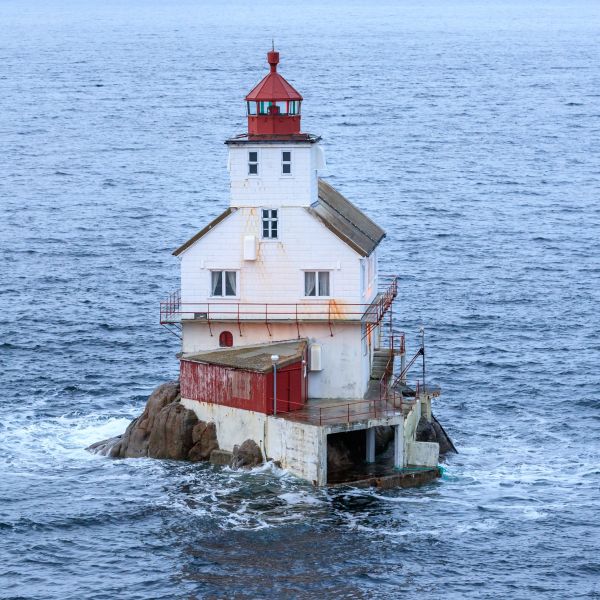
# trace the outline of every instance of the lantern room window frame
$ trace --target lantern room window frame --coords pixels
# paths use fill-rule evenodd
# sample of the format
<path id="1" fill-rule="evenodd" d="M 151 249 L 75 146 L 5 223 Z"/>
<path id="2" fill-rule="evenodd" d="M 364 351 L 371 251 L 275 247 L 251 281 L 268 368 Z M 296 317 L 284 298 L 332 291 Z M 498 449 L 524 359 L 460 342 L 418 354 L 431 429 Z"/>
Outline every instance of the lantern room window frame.
<path id="1" fill-rule="evenodd" d="M 301 105 L 302 101 L 296 100 L 262 100 L 258 101 L 246 101 L 247 116 L 255 117 L 274 116 L 299 116 L 301 113 Z M 268 110 L 273 106 L 277 107 L 277 109 Z"/>

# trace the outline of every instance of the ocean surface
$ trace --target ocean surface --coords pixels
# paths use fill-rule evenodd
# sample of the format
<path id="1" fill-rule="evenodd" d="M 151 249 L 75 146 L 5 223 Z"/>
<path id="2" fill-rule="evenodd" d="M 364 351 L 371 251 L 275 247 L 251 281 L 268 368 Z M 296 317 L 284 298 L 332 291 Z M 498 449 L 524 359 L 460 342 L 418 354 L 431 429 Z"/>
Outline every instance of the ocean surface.
<path id="1" fill-rule="evenodd" d="M 600 3 L 579 1 L 265 2 L 2 0 L 0 11 L 0 598 L 44 600 L 214 598 L 600 598 L 600 150 Z M 140 459 L 116 461 L 86 453 L 85 446 L 123 431 L 155 386 L 177 376 L 178 340 L 158 325 L 158 302 L 178 286 L 178 261 L 170 253 L 228 205 L 225 138 L 244 130 L 244 96 L 266 72 L 265 55 L 273 40 L 281 55 L 280 71 L 304 94 L 303 129 L 323 136 L 331 183 L 380 223 L 388 234 L 381 251 L 381 271 L 401 274 L 396 328 L 407 332 L 409 349 L 416 348 L 419 325 L 426 325 L 429 375 L 444 391 L 433 408 L 461 451 L 446 462 L 443 479 L 419 489 L 380 492 L 350 488 L 319 490 L 270 465 L 245 474 L 202 465 Z"/>

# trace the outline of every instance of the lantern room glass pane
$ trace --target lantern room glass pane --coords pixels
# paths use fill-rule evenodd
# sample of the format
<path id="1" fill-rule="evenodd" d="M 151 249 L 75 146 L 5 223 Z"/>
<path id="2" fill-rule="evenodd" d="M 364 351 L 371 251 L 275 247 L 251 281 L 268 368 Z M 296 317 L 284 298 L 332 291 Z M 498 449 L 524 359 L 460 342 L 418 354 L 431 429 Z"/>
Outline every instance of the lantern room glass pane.
<path id="1" fill-rule="evenodd" d="M 279 114 L 286 115 L 287 113 L 287 102 L 285 101 L 277 101 L 276 104 L 279 110 Z"/>
<path id="2" fill-rule="evenodd" d="M 299 101 L 290 101 L 289 104 L 289 109 L 288 111 L 290 115 L 295 115 L 300 114 L 300 108 L 301 102 Z"/>
<path id="3" fill-rule="evenodd" d="M 256 115 L 257 113 L 257 103 L 255 102 L 247 102 L 247 107 L 248 115 Z"/>

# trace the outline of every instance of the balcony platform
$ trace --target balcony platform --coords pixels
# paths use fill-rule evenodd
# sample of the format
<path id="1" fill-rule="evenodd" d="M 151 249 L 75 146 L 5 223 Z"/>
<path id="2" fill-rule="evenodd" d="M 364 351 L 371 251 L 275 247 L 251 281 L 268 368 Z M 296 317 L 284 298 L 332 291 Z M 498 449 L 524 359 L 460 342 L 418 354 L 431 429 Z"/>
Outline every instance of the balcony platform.
<path id="1" fill-rule="evenodd" d="M 211 323 L 222 322 L 232 322 L 238 324 L 256 322 L 264 323 L 287 322 L 305 323 L 310 322 L 324 323 L 343 322 L 362 322 L 372 327 L 379 323 L 390 308 L 397 295 L 397 279 L 394 275 L 386 288 L 376 294 L 370 303 L 351 303 L 328 299 L 311 299 L 296 303 L 260 302 L 242 302 L 218 298 L 201 300 L 182 299 L 179 291 L 172 293 L 160 306 L 160 323 L 164 325 L 179 325 L 190 322 L 205 323 L 210 327 Z"/>
<path id="2" fill-rule="evenodd" d="M 403 416 L 407 415 L 415 403 L 409 399 L 395 406 L 385 400 L 364 398 L 366 399 L 309 399 L 303 408 L 289 412 L 277 413 L 276 417 L 311 425 L 327 427 L 328 433 L 333 433 L 340 431 L 358 430 L 376 426 L 398 424 Z"/>

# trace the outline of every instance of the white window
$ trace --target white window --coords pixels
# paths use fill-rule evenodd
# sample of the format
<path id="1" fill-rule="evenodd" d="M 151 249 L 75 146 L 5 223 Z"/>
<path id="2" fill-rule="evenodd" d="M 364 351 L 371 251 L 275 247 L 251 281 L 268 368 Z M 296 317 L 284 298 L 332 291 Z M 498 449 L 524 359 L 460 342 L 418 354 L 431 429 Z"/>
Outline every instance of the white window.
<path id="1" fill-rule="evenodd" d="M 282 151 L 282 174 L 287 175 L 291 175 L 292 171 L 291 158 L 291 151 Z"/>
<path id="2" fill-rule="evenodd" d="M 329 271 L 305 271 L 304 276 L 305 274 L 305 296 L 308 297 L 324 296 L 326 297 L 330 296 L 330 275 Z"/>
<path id="3" fill-rule="evenodd" d="M 263 239 L 278 239 L 278 209 L 262 209 L 262 235 Z"/>
<path id="4" fill-rule="evenodd" d="M 248 175 L 258 175 L 258 151 L 248 151 Z"/>
<path id="5" fill-rule="evenodd" d="M 211 296 L 216 297 L 235 297 L 237 294 L 237 271 L 211 271 Z"/>
<path id="6" fill-rule="evenodd" d="M 364 296 L 368 286 L 367 277 L 367 267 L 365 258 L 360 260 L 361 274 L 361 291 Z"/>

